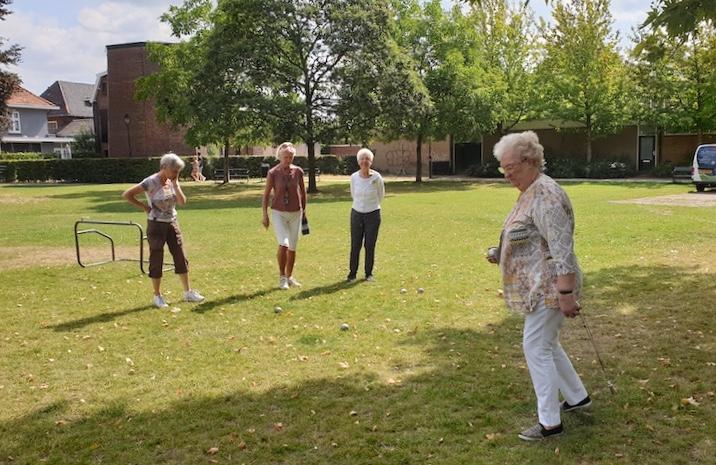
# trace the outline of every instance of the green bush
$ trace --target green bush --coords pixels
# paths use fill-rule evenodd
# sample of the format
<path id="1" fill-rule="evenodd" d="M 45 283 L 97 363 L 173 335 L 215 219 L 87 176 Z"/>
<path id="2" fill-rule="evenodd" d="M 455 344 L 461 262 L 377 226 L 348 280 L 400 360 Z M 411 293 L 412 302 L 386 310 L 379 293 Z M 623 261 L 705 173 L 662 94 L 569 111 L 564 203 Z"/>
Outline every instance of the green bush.
<path id="1" fill-rule="evenodd" d="M 578 178 L 585 177 L 585 171 L 586 163 L 585 161 L 570 157 L 552 156 L 547 156 L 546 159 L 545 173 L 553 178 Z"/>
<path id="2" fill-rule="evenodd" d="M 51 159 L 55 159 L 59 157 L 56 154 L 52 153 L 24 152 L 13 153 L 9 152 L 0 152 L 0 161 L 21 160 L 34 160 Z"/>
<path id="3" fill-rule="evenodd" d="M 339 160 L 339 173 L 349 175 L 359 170 L 359 165 L 356 156 L 346 156 Z"/>
<path id="4" fill-rule="evenodd" d="M 476 164 L 472 165 L 468 168 L 466 172 L 467 176 L 473 177 L 488 178 L 498 178 L 503 176 L 498 169 L 500 164 L 495 160 L 491 160 L 487 162 L 482 164 Z"/>
<path id="5" fill-rule="evenodd" d="M 650 175 L 656 177 L 660 177 L 671 178 L 674 166 L 671 162 L 667 162 L 661 164 L 654 168 L 650 171 Z"/>
<path id="6" fill-rule="evenodd" d="M 158 171 L 159 158 L 84 158 L 63 160 L 55 158 L 51 159 L 28 159 L 3 161 L 6 166 L 6 181 L 33 182 L 58 181 L 88 183 L 135 183 Z M 273 157 L 256 157 L 237 156 L 228 158 L 230 167 L 248 169 L 251 177 L 261 177 L 261 164 L 266 163 L 273 167 L 278 161 Z M 335 157 L 317 157 L 317 165 L 323 174 L 340 174 L 340 161 Z M 211 179 L 215 169 L 224 169 L 224 158 L 205 158 L 204 175 Z M 190 179 L 192 157 L 182 157 L 187 164 L 180 176 L 185 179 Z M 294 162 L 300 166 L 307 166 L 307 158 L 298 156 Z"/>

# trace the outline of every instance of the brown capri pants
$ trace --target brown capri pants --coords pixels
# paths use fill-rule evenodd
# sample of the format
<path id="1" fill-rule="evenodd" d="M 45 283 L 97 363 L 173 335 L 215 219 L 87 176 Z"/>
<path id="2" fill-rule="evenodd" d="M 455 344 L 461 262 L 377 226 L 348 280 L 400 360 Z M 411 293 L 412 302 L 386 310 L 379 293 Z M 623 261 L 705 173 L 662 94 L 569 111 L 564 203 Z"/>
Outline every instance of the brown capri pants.
<path id="1" fill-rule="evenodd" d="M 177 222 L 164 222 L 148 220 L 147 237 L 150 251 L 149 262 L 149 277 L 157 279 L 162 277 L 163 272 L 164 252 L 164 245 L 167 245 L 174 261 L 174 270 L 176 274 L 184 274 L 188 272 L 188 262 L 184 253 L 183 246 L 182 236 Z"/>

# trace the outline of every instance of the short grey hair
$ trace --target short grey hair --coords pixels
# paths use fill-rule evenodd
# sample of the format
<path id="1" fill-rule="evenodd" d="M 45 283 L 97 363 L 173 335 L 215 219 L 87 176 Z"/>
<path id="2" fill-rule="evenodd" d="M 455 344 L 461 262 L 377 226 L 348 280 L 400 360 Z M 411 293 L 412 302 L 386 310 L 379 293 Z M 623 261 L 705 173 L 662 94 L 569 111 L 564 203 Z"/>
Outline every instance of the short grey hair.
<path id="1" fill-rule="evenodd" d="M 361 148 L 357 153 L 356 157 L 359 162 L 362 158 L 368 158 L 372 164 L 374 159 L 374 155 L 372 151 L 367 148 Z"/>
<path id="2" fill-rule="evenodd" d="M 285 152 L 290 152 L 294 157 L 296 154 L 296 149 L 293 143 L 291 142 L 285 142 L 281 144 L 277 147 L 276 154 L 276 158 L 280 158 L 281 154 Z"/>
<path id="3" fill-rule="evenodd" d="M 526 131 L 518 133 L 513 133 L 503 136 L 498 143 L 494 146 L 493 153 L 499 163 L 503 156 L 508 152 L 512 152 L 518 154 L 524 159 L 538 161 L 539 170 L 543 172 L 545 167 L 544 152 L 544 148 L 539 142 L 537 134 L 533 131 Z"/>
<path id="4" fill-rule="evenodd" d="M 160 169 L 168 168 L 173 169 L 177 169 L 181 170 L 185 168 L 185 163 L 177 154 L 170 152 L 162 156 L 160 160 Z"/>

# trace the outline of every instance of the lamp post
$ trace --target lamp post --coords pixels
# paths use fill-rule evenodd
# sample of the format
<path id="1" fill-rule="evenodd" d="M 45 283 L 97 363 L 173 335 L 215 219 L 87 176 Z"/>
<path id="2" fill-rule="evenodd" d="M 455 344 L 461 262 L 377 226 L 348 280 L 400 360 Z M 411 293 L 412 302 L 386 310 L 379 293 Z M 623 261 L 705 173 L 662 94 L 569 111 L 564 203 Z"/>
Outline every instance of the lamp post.
<path id="1" fill-rule="evenodd" d="M 131 119 L 128 113 L 125 113 L 123 120 L 126 128 L 129 153 L 129 157 L 132 157 L 133 155 L 132 147 L 131 142 L 131 135 L 129 125 L 130 125 Z"/>

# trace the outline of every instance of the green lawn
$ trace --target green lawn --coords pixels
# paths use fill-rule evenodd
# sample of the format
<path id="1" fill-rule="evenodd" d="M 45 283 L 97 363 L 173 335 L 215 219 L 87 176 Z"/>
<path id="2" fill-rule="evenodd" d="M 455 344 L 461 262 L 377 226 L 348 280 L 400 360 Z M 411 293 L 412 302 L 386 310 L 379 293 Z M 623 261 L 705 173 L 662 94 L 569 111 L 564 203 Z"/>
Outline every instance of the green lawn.
<path id="1" fill-rule="evenodd" d="M 72 223 L 80 217 L 143 221 L 142 215 L 119 198 L 123 185 L 25 185 L 0 187 L 0 464 L 526 464 L 713 464 L 716 453 L 716 380 L 714 236 L 716 217 L 712 208 L 663 207 L 609 203 L 615 200 L 688 192 L 690 186 L 585 183 L 566 186 L 577 214 L 577 251 L 586 275 L 586 294 L 582 303 L 619 392 L 611 396 L 579 320 L 566 323 L 562 341 L 595 400 L 592 411 L 565 416 L 566 436 L 538 444 L 521 443 L 515 433 L 536 421 L 534 396 L 521 351 L 521 317 L 507 313 L 499 296 L 499 272 L 483 260 L 484 249 L 494 244 L 517 191 L 501 184 L 389 182 L 377 255 L 376 282 L 345 285 L 350 201 L 346 183 L 326 177 L 319 185 L 323 192 L 309 199 L 310 236 L 301 238 L 296 275 L 305 287 L 287 292 L 276 291 L 274 235 L 260 227 L 260 185 L 185 185 L 190 203 L 179 212 L 195 285 L 209 300 L 196 306 L 178 302 L 181 287 L 173 275 L 164 282 L 174 313 L 150 308 L 150 284 L 134 264 L 120 263 L 83 269 L 74 262 Z M 113 230 L 121 254 L 135 253 L 129 231 Z M 101 242 L 85 237 L 92 256 L 99 257 Z M 351 330 L 338 330 L 345 321 Z"/>

